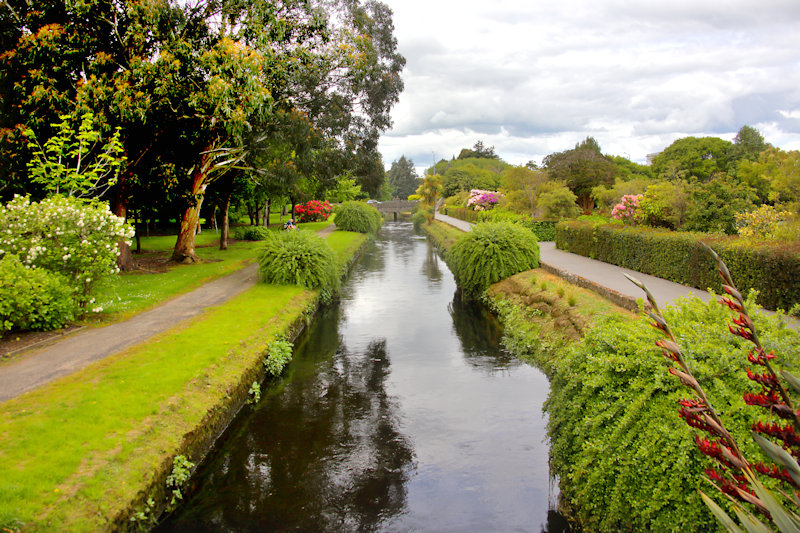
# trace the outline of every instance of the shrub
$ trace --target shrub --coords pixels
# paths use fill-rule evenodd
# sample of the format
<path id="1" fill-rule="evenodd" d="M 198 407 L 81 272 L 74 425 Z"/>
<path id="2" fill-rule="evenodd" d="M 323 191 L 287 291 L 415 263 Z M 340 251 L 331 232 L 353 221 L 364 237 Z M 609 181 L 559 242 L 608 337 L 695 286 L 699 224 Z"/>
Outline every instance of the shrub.
<path id="1" fill-rule="evenodd" d="M 331 214 L 332 208 L 329 202 L 325 201 L 312 200 L 296 206 L 294 211 L 297 222 L 303 223 L 307 222 L 326 221 Z"/>
<path id="2" fill-rule="evenodd" d="M 680 401 L 687 393 L 678 379 L 666 372 L 663 356 L 652 346 L 658 334 L 648 326 L 646 316 L 635 320 L 613 315 L 605 318 L 587 332 L 583 340 L 556 361 L 546 408 L 549 414 L 548 431 L 551 442 L 551 469 L 560 479 L 563 499 L 587 531 L 717 531 L 717 523 L 696 492 L 701 480 L 699 474 L 707 465 L 705 457 L 693 447 L 694 430 L 676 420 Z M 750 420 L 743 414 L 747 412 L 742 394 L 748 386 L 740 379 L 747 366 L 748 346 L 736 337 L 718 333 L 728 328 L 729 312 L 715 302 L 705 303 L 692 297 L 665 311 L 669 323 L 675 326 L 684 355 L 716 407 L 730 416 L 733 423 L 727 428 L 747 447 L 746 452 L 760 455 L 750 436 Z M 757 320 L 762 340 L 769 350 L 785 353 L 798 353 L 800 338 L 775 317 L 759 316 Z"/>
<path id="3" fill-rule="evenodd" d="M 744 213 L 737 213 L 735 216 L 737 229 L 740 236 L 747 238 L 767 239 L 773 237 L 781 224 L 785 223 L 792 213 L 786 211 L 779 211 L 773 206 L 764 204 L 757 209 Z"/>
<path id="4" fill-rule="evenodd" d="M 478 217 L 480 213 L 475 211 L 471 209 L 455 207 L 450 207 L 446 206 L 441 209 L 443 214 L 469 222 L 473 222 L 474 223 L 478 221 Z"/>
<path id="5" fill-rule="evenodd" d="M 759 292 L 759 304 L 769 309 L 789 309 L 800 301 L 800 278 L 796 274 L 800 269 L 800 250 L 782 243 L 754 243 L 733 237 L 715 236 L 699 233 L 675 232 L 650 228 L 613 225 L 596 225 L 578 222 L 561 222 L 556 227 L 556 246 L 561 249 L 700 289 L 705 290 L 709 288 L 719 291 L 721 287 L 712 258 L 702 249 L 701 241 L 710 245 L 725 261 L 734 277 L 746 292 L 753 288 Z"/>
<path id="6" fill-rule="evenodd" d="M 447 261 L 453 272 L 458 285 L 468 296 L 481 296 L 491 284 L 517 273 L 539 267 L 539 247 L 535 235 L 529 230 L 517 224 L 501 223 L 479 223 L 447 252 Z"/>
<path id="7" fill-rule="evenodd" d="M 478 221 L 483 222 L 509 222 L 518 224 L 523 226 L 534 232 L 538 241 L 552 241 L 555 237 L 555 225 L 557 221 L 551 220 L 535 220 L 528 215 L 515 213 L 504 209 L 495 209 L 490 211 L 485 211 L 478 213 Z"/>
<path id="8" fill-rule="evenodd" d="M 44 269 L 26 268 L 15 255 L 6 255 L 0 262 L 0 332 L 16 329 L 29 330 L 50 330 L 65 326 L 76 316 L 77 308 L 70 285 L 62 276 Z"/>
<path id="9" fill-rule="evenodd" d="M 466 205 L 476 211 L 490 210 L 497 204 L 504 195 L 502 193 L 495 191 L 491 191 L 476 189 L 471 189 Z"/>
<path id="10" fill-rule="evenodd" d="M 264 244 L 259 257 L 259 270 L 264 282 L 278 284 L 292 284 L 320 290 L 329 293 L 335 289 L 338 281 L 335 255 L 325 241 L 313 233 L 301 231 L 286 231 L 284 232 L 270 232 L 264 240 Z"/>
<path id="11" fill-rule="evenodd" d="M 235 238 L 239 240 L 260 241 L 266 239 L 269 234 L 272 233 L 269 229 L 263 226 L 248 226 L 246 227 L 238 227 L 235 231 Z"/>
<path id="12" fill-rule="evenodd" d="M 336 210 L 336 216 L 335 223 L 337 228 L 346 231 L 351 231 L 363 233 L 376 233 L 380 228 L 382 224 L 382 217 L 379 211 L 374 207 L 362 202 L 351 201 L 342 203 Z"/>
<path id="13" fill-rule="evenodd" d="M 17 196 L 0 211 L 0 257 L 15 254 L 25 266 L 40 268 L 63 274 L 74 290 L 73 294 L 81 308 L 94 302 L 89 295 L 96 281 L 105 276 L 119 272 L 115 262 L 119 254 L 118 240 L 130 240 L 134 231 L 119 217 L 112 214 L 107 205 L 97 201 L 89 202 L 67 197 L 54 196 L 38 202 L 32 202 L 26 197 Z M 91 310 L 98 312 L 102 310 L 98 307 Z"/>
<path id="14" fill-rule="evenodd" d="M 626 222 L 632 223 L 637 219 L 635 219 L 637 207 L 644 196 L 640 194 L 638 195 L 624 195 L 619 203 L 614 206 L 612 210 L 612 218 Z"/>

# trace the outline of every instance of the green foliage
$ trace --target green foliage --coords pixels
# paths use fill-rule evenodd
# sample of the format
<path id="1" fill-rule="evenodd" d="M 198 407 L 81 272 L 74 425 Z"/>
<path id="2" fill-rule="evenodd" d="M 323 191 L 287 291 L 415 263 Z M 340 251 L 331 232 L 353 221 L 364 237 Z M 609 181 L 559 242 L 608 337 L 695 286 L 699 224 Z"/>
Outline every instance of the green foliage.
<path id="1" fill-rule="evenodd" d="M 567 505 L 588 531 L 711 531 L 717 529 L 714 518 L 697 493 L 701 480 L 699 475 L 710 462 L 694 447 L 694 431 L 678 419 L 678 400 L 689 395 L 678 380 L 667 372 L 663 356 L 652 346 L 656 336 L 645 317 L 633 320 L 610 314 L 588 331 L 580 344 L 562 354 L 556 361 L 546 408 L 549 414 L 548 432 L 551 440 L 551 469 L 561 480 L 562 495 Z M 749 435 L 752 420 L 742 398 L 747 389 L 747 380 L 742 378 L 747 366 L 748 346 L 734 335 L 719 335 L 728 328 L 730 312 L 713 301 L 706 305 L 693 297 L 664 312 L 676 333 L 687 360 L 715 406 L 726 414 L 731 430 L 752 456 L 761 456 Z M 798 335 L 775 318 L 760 315 L 759 324 L 768 349 L 795 354 L 800 347 Z"/>
<path id="2" fill-rule="evenodd" d="M 690 187 L 688 182 L 684 180 L 673 180 L 656 182 L 648 186 L 645 192 L 644 197 L 639 203 L 637 210 L 637 219 L 641 223 L 656 227 L 663 227 L 675 229 L 682 227 L 686 222 L 691 205 Z"/>
<path id="3" fill-rule="evenodd" d="M 264 282 L 274 284 L 292 284 L 312 288 L 317 288 L 324 292 L 332 292 L 338 286 L 338 276 L 335 256 L 325 241 L 311 232 L 299 231 L 284 231 L 282 232 L 270 232 L 259 255 L 259 271 Z"/>
<path id="4" fill-rule="evenodd" d="M 234 231 L 234 237 L 238 240 L 260 241 L 266 239 L 271 232 L 267 227 L 261 226 L 248 226 L 244 227 L 237 227 Z"/>
<path id="5" fill-rule="evenodd" d="M 288 340 L 285 336 L 278 336 L 267 346 L 267 354 L 264 360 L 264 365 L 268 374 L 272 376 L 279 376 L 288 363 L 291 361 L 293 352 L 293 343 Z"/>
<path id="6" fill-rule="evenodd" d="M 435 165 L 437 175 L 441 176 L 441 195 L 448 197 L 464 191 L 468 191 L 472 189 L 495 190 L 499 187 L 501 173 L 511 166 L 501 160 L 482 157 L 470 157 L 440 162 Z M 426 177 L 434 172 L 432 167 L 427 172 Z"/>
<path id="7" fill-rule="evenodd" d="M 0 333 L 13 329 L 32 330 L 46 330 L 57 329 L 66 325 L 74 318 L 78 310 L 70 285 L 61 275 L 44 269 L 26 268 L 15 255 L 7 255 L 0 260 Z"/>
<path id="8" fill-rule="evenodd" d="M 756 189 L 761 199 L 779 202 L 800 202 L 800 150 L 786 151 L 770 147 L 761 152 L 755 162 L 745 159 L 740 162 L 737 171 L 737 177 Z"/>
<path id="9" fill-rule="evenodd" d="M 416 172 L 413 161 L 404 157 L 406 156 L 402 156 L 399 160 L 392 163 L 390 170 L 387 173 L 387 178 L 388 184 L 394 188 L 394 197 L 404 199 L 415 192 L 419 185 L 419 178 Z"/>
<path id="10" fill-rule="evenodd" d="M 365 203 L 352 201 L 354 202 L 346 202 L 337 207 L 335 211 L 335 223 L 338 229 L 345 231 L 349 231 L 372 234 L 377 233 L 382 224 L 382 217 L 379 211 L 374 207 Z"/>
<path id="11" fill-rule="evenodd" d="M 578 199 L 574 193 L 568 187 L 562 183 L 557 181 L 550 181 L 542 186 L 536 201 L 536 205 L 538 212 L 542 218 L 559 220 L 569 218 L 573 218 L 579 215 L 581 211 L 576 202 Z"/>
<path id="12" fill-rule="evenodd" d="M 676 140 L 663 151 L 654 157 L 651 165 L 653 173 L 660 179 L 681 179 L 705 181 L 711 178 L 713 174 L 727 172 L 729 163 L 729 153 L 734 143 L 714 137 L 707 137 L 699 138 L 690 136 Z"/>
<path id="13" fill-rule="evenodd" d="M 597 142 L 594 138 L 588 137 L 582 142 L 577 144 L 574 149 L 551 154 L 544 158 L 543 165 L 547 170 L 551 179 L 565 182 L 578 199 L 580 205 L 584 212 L 590 212 L 594 202 L 591 196 L 593 187 L 612 184 L 618 168 L 609 157 L 603 155 Z"/>
<path id="14" fill-rule="evenodd" d="M 539 248 L 536 237 L 532 232 L 517 224 L 488 222 L 478 224 L 449 250 L 446 257 L 459 287 L 469 296 L 480 297 L 491 284 L 517 273 L 539 267 Z"/>
<path id="15" fill-rule="evenodd" d="M 466 148 L 461 150 L 458 157 L 459 160 L 470 158 L 500 159 L 495 153 L 494 147 L 485 147 L 482 141 L 478 140 L 471 150 Z"/>
<path id="16" fill-rule="evenodd" d="M 101 140 L 101 132 L 96 129 L 94 114 L 88 110 L 81 116 L 79 128 L 75 130 L 72 123 L 78 120 L 75 112 L 60 117 L 61 123 L 53 125 L 57 132 L 45 142 L 44 146 L 40 145 L 33 130 L 28 128 L 23 131 L 28 140 L 32 156 L 27 165 L 32 181 L 40 184 L 51 194 L 59 194 L 78 197 L 99 196 L 116 183 L 121 169 L 126 160 L 123 147 L 120 141 L 120 127 L 101 148 L 96 149 Z"/>
<path id="17" fill-rule="evenodd" d="M 190 476 L 195 465 L 183 455 L 176 455 L 173 461 L 173 468 L 166 480 L 166 488 L 171 491 L 171 497 L 168 508 L 173 508 L 184 498 L 181 490 Z"/>
<path id="18" fill-rule="evenodd" d="M 479 221 L 480 212 L 470 209 L 462 207 L 448 207 L 446 206 L 440 209 L 443 214 L 469 222 L 475 223 Z"/>
<path id="19" fill-rule="evenodd" d="M 653 179 L 654 177 L 651 167 L 633 162 L 626 158 L 621 156 L 611 156 L 610 158 L 617 167 L 617 179 L 624 181 L 641 180 L 648 181 Z M 623 194 L 637 194 L 642 191 L 637 192 L 627 192 Z"/>
<path id="20" fill-rule="evenodd" d="M 256 404 L 260 402 L 261 396 L 261 388 L 260 384 L 256 381 L 254 381 L 248 391 L 248 397 L 247 404 Z"/>
<path id="21" fill-rule="evenodd" d="M 639 177 L 633 177 L 627 180 L 618 177 L 615 181 L 613 187 L 597 186 L 592 189 L 592 196 L 600 208 L 606 212 L 610 213 L 612 209 L 620 200 L 624 195 L 633 195 L 644 194 L 649 184 L 653 180 Z"/>
<path id="22" fill-rule="evenodd" d="M 791 214 L 787 211 L 779 211 L 773 206 L 764 204 L 757 209 L 744 213 L 738 213 L 736 216 L 736 223 L 739 235 L 746 238 L 767 239 L 773 237 L 781 224 L 784 224 Z"/>
<path id="23" fill-rule="evenodd" d="M 330 202 L 340 203 L 342 202 L 355 200 L 357 198 L 362 195 L 361 186 L 357 184 L 356 180 L 351 178 L 341 178 L 336 183 L 335 187 L 325 192 L 325 199 Z"/>
<path id="24" fill-rule="evenodd" d="M 84 308 L 95 302 L 90 294 L 95 283 L 102 278 L 118 272 L 116 261 L 119 252 L 118 243 L 121 239 L 128 242 L 134 233 L 123 219 L 112 214 L 107 205 L 98 201 L 86 202 L 70 197 L 53 196 L 38 202 L 30 202 L 29 198 L 17 196 L 0 210 L 0 257 L 15 254 L 25 266 L 46 269 L 63 275 L 73 289 L 78 304 Z M 92 307 L 93 312 L 102 312 L 102 307 Z"/>
<path id="25" fill-rule="evenodd" d="M 525 215 L 521 215 L 510 211 L 494 209 L 496 210 L 478 212 L 478 222 L 508 222 L 521 225 L 530 230 L 536 235 L 538 241 L 552 241 L 555 237 L 555 230 L 556 220 L 535 220 L 529 216 Z"/>
<path id="26" fill-rule="evenodd" d="M 753 209 L 757 198 L 754 190 L 748 186 L 734 179 L 724 175 L 718 175 L 706 182 L 693 185 L 691 207 L 688 213 L 686 223 L 681 229 L 700 232 L 724 233 L 730 235 L 736 234 L 735 215 Z"/>
<path id="27" fill-rule="evenodd" d="M 789 309 L 800 301 L 800 279 L 796 274 L 800 269 L 800 251 L 797 247 L 775 242 L 755 243 L 733 237 L 713 237 L 707 234 L 668 231 L 649 228 L 614 225 L 597 225 L 579 222 L 561 222 L 556 227 L 556 244 L 558 248 L 644 273 L 650 274 L 704 290 L 710 288 L 719 291 L 721 287 L 714 262 L 700 244 L 701 240 L 710 245 L 725 261 L 731 273 L 744 292 L 754 288 L 759 292 L 759 304 L 769 309 Z"/>

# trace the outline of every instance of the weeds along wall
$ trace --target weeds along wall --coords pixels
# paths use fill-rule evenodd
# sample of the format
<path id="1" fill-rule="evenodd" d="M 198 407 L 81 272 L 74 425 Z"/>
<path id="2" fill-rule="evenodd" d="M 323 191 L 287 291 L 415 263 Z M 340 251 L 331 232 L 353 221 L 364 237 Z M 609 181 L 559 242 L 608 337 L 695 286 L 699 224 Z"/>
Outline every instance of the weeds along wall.
<path id="1" fill-rule="evenodd" d="M 737 285 L 746 292 L 752 289 L 759 291 L 758 303 L 768 309 L 789 309 L 800 301 L 800 246 L 787 246 L 783 244 L 756 243 L 734 237 L 719 236 L 700 233 L 676 232 L 647 228 L 612 225 L 600 225 L 584 222 L 569 221 L 557 224 L 555 234 L 556 247 L 563 250 L 705 290 L 710 288 L 718 292 L 722 290 L 714 261 L 700 243 L 704 242 L 713 248 L 726 263 Z"/>

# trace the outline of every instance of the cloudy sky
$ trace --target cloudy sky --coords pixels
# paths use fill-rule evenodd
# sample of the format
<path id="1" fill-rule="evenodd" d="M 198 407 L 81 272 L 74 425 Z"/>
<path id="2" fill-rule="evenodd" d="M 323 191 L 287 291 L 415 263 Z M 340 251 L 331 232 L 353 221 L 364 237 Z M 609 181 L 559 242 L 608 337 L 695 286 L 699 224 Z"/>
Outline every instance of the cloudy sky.
<path id="1" fill-rule="evenodd" d="M 508 163 L 540 162 L 546 154 L 571 148 L 589 134 L 597 139 L 604 152 L 644 163 L 648 153 L 658 152 L 680 137 L 712 135 L 731 140 L 741 125 L 748 124 L 762 132 L 768 142 L 785 149 L 800 149 L 800 0 L 382 0 L 393 9 L 398 48 L 406 58 L 405 89 L 393 111 L 394 128 L 382 136 L 380 148 L 387 167 L 402 155 L 412 159 L 420 171 L 435 159 L 449 158 L 480 139 Z"/>

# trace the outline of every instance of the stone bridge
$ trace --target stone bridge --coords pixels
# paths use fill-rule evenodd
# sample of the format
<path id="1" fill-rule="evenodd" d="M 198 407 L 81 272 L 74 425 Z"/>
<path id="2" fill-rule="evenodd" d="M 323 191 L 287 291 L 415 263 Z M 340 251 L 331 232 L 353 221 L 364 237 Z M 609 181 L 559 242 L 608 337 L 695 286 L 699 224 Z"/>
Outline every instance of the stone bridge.
<path id="1" fill-rule="evenodd" d="M 391 213 L 393 216 L 393 221 L 398 221 L 399 213 L 410 212 L 418 202 L 414 201 L 396 200 L 392 200 L 390 201 L 373 203 L 372 205 L 378 209 L 388 219 Z"/>

